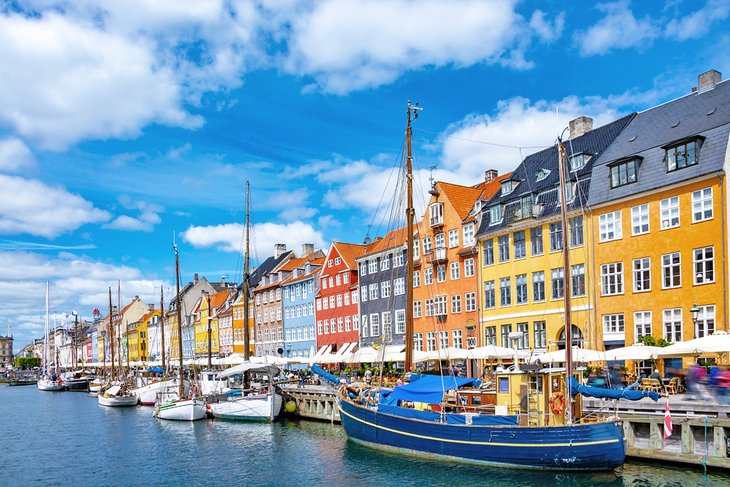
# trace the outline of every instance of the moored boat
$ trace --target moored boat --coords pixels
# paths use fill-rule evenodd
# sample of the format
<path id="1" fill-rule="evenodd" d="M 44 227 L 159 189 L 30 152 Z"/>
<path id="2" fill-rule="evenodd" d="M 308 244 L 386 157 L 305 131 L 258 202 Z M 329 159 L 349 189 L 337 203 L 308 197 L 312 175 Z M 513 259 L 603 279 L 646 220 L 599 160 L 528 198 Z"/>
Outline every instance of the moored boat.
<path id="1" fill-rule="evenodd" d="M 40 391 L 61 391 L 65 390 L 65 386 L 59 379 L 55 379 L 51 376 L 45 376 L 37 381 L 37 386 Z"/>
<path id="2" fill-rule="evenodd" d="M 125 407 L 136 406 L 138 402 L 137 396 L 127 391 L 125 387 L 117 385 L 113 385 L 105 389 L 100 389 L 98 396 L 98 402 L 100 406 L 115 407 Z"/>
<path id="3" fill-rule="evenodd" d="M 10 380 L 6 383 L 10 386 L 20 386 L 33 385 L 39 382 L 35 379 L 12 379 L 14 380 Z"/>
<path id="4" fill-rule="evenodd" d="M 148 406 L 154 406 L 158 398 L 158 393 L 169 387 L 173 387 L 177 388 L 179 379 L 175 378 L 173 379 L 163 380 L 151 383 L 133 390 L 132 392 L 138 397 L 141 405 Z M 188 381 L 184 379 L 183 383 L 186 395 L 189 392 L 190 386 Z"/>
<path id="5" fill-rule="evenodd" d="M 37 386 L 40 391 L 62 391 L 65 389 L 65 385 L 62 380 L 58 377 L 57 372 L 52 375 L 49 371 L 49 283 L 46 281 L 45 302 L 45 321 L 44 342 L 42 362 L 42 377 L 37 381 Z M 54 335 L 54 344 L 55 342 L 55 333 Z"/>
<path id="6" fill-rule="evenodd" d="M 154 408 L 153 415 L 159 419 L 183 421 L 194 421 L 204 419 L 207 415 L 206 404 L 203 399 L 195 397 L 179 399 L 179 385 L 174 385 L 169 387 L 158 390 L 157 401 Z"/>
<path id="7" fill-rule="evenodd" d="M 255 364 L 248 361 L 222 372 L 219 377 L 223 378 L 240 374 L 245 376 L 246 374 L 255 375 L 262 381 L 260 386 L 248 390 L 244 390 L 242 396 L 236 397 L 230 397 L 225 401 L 208 404 L 208 410 L 214 418 L 241 421 L 272 422 L 277 418 L 281 410 L 282 402 L 282 396 L 276 389 L 273 383 L 273 379 L 279 372 L 279 368 L 273 365 L 261 364 Z"/>

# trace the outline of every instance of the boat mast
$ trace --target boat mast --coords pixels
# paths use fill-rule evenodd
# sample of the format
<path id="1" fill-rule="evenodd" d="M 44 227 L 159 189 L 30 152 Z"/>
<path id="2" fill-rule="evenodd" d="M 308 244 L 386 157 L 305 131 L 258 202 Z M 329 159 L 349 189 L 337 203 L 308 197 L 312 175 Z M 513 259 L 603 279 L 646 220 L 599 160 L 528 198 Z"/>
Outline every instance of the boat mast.
<path id="1" fill-rule="evenodd" d="M 405 352 L 405 361 L 404 368 L 405 372 L 410 372 L 413 368 L 413 362 L 412 358 L 413 352 L 413 273 L 414 269 L 413 254 L 414 217 L 415 211 L 413 207 L 412 168 L 412 132 L 411 123 L 418 115 L 417 111 L 422 109 L 417 104 L 412 105 L 409 99 L 407 112 L 406 146 L 407 146 L 406 169 L 407 201 L 406 213 L 407 227 L 407 273 L 406 277 L 405 342 L 406 347 Z"/>
<path id="2" fill-rule="evenodd" d="M 179 258 L 177 245 L 173 243 L 173 248 L 175 253 L 176 285 L 176 309 L 178 333 L 178 343 L 179 365 L 179 387 L 178 396 L 181 401 L 184 397 L 183 374 L 183 354 L 182 335 L 181 312 L 180 292 L 179 271 Z"/>
<path id="3" fill-rule="evenodd" d="M 161 284 L 160 301 L 161 310 L 160 317 L 161 340 L 161 344 L 162 364 L 163 374 L 166 374 L 166 363 L 165 344 L 164 321 L 164 304 L 163 287 Z"/>
<path id="4" fill-rule="evenodd" d="M 115 380 L 114 349 L 114 332 L 113 317 L 112 294 L 111 287 L 109 287 L 109 338 L 111 361 L 111 381 Z M 106 365 L 106 349 L 104 356 Z"/>
<path id="5" fill-rule="evenodd" d="M 42 367 L 44 375 L 48 375 L 48 364 L 49 360 L 48 356 L 49 344 L 49 336 L 48 338 L 49 330 L 49 283 L 47 280 L 46 284 L 45 301 L 45 333 L 44 348 L 43 363 L 43 367 Z"/>
<path id="6" fill-rule="evenodd" d="M 249 182 L 247 179 L 246 184 L 246 204 L 245 229 L 246 237 L 244 261 L 243 281 L 242 285 L 244 306 L 243 314 L 244 324 L 244 360 L 248 361 L 250 357 L 250 351 L 249 308 L 250 291 L 249 284 L 249 272 L 250 260 L 249 256 L 250 248 L 250 209 Z"/>
<path id="7" fill-rule="evenodd" d="M 562 141 L 559 137 L 558 142 L 559 164 L 559 181 L 560 179 L 559 193 L 561 213 L 562 235 L 563 271 L 563 284 L 565 316 L 565 351 L 566 373 L 566 396 L 565 400 L 566 424 L 572 424 L 571 389 L 570 383 L 572 378 L 572 328 L 570 290 L 569 281 L 570 263 L 568 241 L 568 235 L 569 229 L 567 216 L 566 189 L 566 168 L 567 158 Z"/>
<path id="8" fill-rule="evenodd" d="M 121 297 L 121 287 L 120 280 L 118 280 L 118 301 L 117 312 L 119 320 L 118 320 L 116 333 L 117 343 L 118 367 L 118 371 L 120 380 L 124 380 L 123 361 L 121 341 L 121 322 L 122 318 Z"/>

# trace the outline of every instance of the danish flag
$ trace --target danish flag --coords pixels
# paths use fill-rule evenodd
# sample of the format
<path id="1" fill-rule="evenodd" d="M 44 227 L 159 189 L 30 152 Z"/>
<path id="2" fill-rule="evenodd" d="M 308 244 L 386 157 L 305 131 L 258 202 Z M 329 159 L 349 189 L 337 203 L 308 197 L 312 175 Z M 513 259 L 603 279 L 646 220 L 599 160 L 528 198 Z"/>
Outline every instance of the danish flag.
<path id="1" fill-rule="evenodd" d="M 671 416 L 668 401 L 668 396 L 667 399 L 664 417 L 664 424 L 663 437 L 665 440 L 672 435 L 673 429 Z"/>

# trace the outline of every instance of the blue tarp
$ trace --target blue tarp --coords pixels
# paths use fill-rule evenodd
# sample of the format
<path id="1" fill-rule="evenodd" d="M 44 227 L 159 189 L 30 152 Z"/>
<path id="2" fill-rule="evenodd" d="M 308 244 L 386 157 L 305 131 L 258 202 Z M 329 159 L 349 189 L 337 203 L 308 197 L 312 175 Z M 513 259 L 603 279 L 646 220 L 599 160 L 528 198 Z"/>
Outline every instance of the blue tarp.
<path id="1" fill-rule="evenodd" d="M 161 367 L 152 367 L 147 369 L 147 371 L 151 373 L 160 373 L 160 374 L 164 372 L 164 369 Z"/>
<path id="2" fill-rule="evenodd" d="M 575 378 L 572 378 L 571 383 L 571 390 L 573 397 L 579 393 L 584 396 L 597 398 L 618 399 L 639 400 L 645 397 L 650 397 L 653 401 L 658 401 L 659 397 L 659 393 L 652 391 L 645 391 L 629 389 L 611 389 L 597 388 L 579 384 Z"/>
<path id="3" fill-rule="evenodd" d="M 330 373 L 326 371 L 316 364 L 313 364 L 311 367 L 312 372 L 316 373 L 318 375 L 329 382 L 335 385 L 339 385 L 342 379 L 341 378 Z"/>
<path id="4" fill-rule="evenodd" d="M 417 381 L 404 385 L 396 387 L 387 397 L 383 397 L 384 402 L 381 404 L 390 405 L 397 405 L 399 400 L 407 401 L 420 402 L 430 404 L 441 404 L 445 391 L 472 384 L 475 380 L 471 378 L 459 378 L 451 376 L 444 376 L 422 375 Z"/>
<path id="5" fill-rule="evenodd" d="M 418 419 L 426 421 L 439 422 L 441 418 L 441 414 L 431 411 L 423 411 L 407 408 L 403 408 L 396 406 L 379 404 L 378 411 L 383 413 L 406 418 Z M 516 416 L 471 415 L 472 425 L 518 425 L 518 419 Z M 461 414 L 449 413 L 444 415 L 446 423 L 451 424 L 466 424 L 467 417 Z"/>

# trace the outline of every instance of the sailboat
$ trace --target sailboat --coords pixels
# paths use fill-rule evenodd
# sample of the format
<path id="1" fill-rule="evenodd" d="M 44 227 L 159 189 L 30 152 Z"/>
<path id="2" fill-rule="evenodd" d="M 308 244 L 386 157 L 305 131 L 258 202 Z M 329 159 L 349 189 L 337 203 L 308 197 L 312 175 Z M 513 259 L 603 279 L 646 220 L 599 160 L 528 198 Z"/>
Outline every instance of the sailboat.
<path id="1" fill-rule="evenodd" d="M 187 397 L 185 388 L 182 337 L 182 324 L 179 273 L 179 258 L 177 246 L 172 245 L 175 253 L 176 285 L 176 304 L 178 335 L 179 373 L 177 386 L 168 386 L 158 390 L 153 415 L 160 419 L 184 421 L 193 421 L 205 418 L 207 414 L 205 401 L 198 397 Z"/>
<path id="2" fill-rule="evenodd" d="M 57 372 L 52 375 L 49 372 L 49 288 L 49 283 L 46 281 L 45 302 L 45 329 L 42 368 L 42 377 L 37 381 L 37 386 L 40 391 L 62 391 L 66 388 L 63 383 L 59 378 Z"/>
<path id="3" fill-rule="evenodd" d="M 566 369 L 557 370 L 520 370 L 519 366 L 496 375 L 496 390 L 488 392 L 476 386 L 477 381 L 469 378 L 424 375 L 390 391 L 364 386 L 344 385 L 339 388 L 337 399 L 342 424 L 350 440 L 371 448 L 426 458 L 500 467 L 565 471 L 610 470 L 623 464 L 625 455 L 622 425 L 619 418 L 594 416 L 589 421 L 580 421 L 581 408 L 580 398 L 572 399 L 576 393 L 602 393 L 594 390 L 588 391 L 574 379 L 570 355 L 571 341 L 570 293 L 565 292 Z M 407 233 L 408 276 L 413 276 L 413 226 L 411 123 L 417 116 L 418 106 L 408 102 L 406 131 Z M 413 349 L 413 279 L 407 278 L 405 371 L 411 372 Z M 558 138 L 561 192 L 565 186 L 566 153 Z M 569 272 L 567 232 L 563 232 L 564 279 L 568 279 Z M 565 198 L 561 198 L 562 228 L 567 228 Z M 523 408 L 520 403 L 524 397 L 528 404 Z M 642 398 L 640 393 L 628 398 Z"/>

